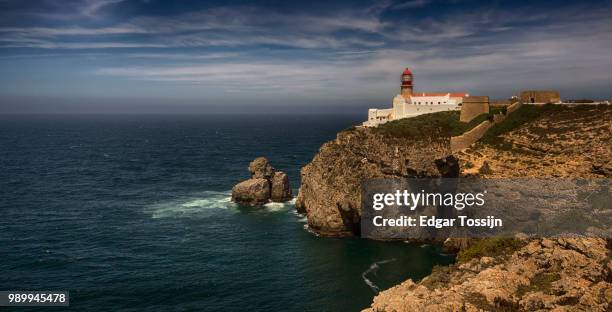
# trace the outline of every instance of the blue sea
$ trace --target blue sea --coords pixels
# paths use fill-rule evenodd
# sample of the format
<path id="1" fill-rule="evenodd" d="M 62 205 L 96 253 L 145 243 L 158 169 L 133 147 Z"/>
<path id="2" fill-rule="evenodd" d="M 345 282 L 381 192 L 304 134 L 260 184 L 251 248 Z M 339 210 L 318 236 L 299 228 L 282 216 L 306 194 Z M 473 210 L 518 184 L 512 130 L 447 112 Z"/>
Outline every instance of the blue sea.
<path id="1" fill-rule="evenodd" d="M 234 184 L 248 177 L 247 164 L 257 156 L 267 156 L 273 166 L 288 173 L 295 196 L 299 187 L 299 169 L 310 161 L 324 142 L 334 138 L 337 131 L 358 123 L 363 116 L 337 115 L 272 116 L 268 115 L 210 116 L 86 116 L 0 116 L 0 290 L 70 290 L 70 307 L 51 310 L 95 311 L 358 311 L 369 306 L 377 288 L 386 289 L 409 278 L 419 279 L 429 274 L 434 265 L 451 263 L 454 259 L 433 246 L 378 242 L 357 238 L 319 238 L 305 230 L 305 218 L 295 213 L 293 203 L 270 204 L 260 208 L 243 208 L 230 203 L 230 190 Z M 17 311 L 40 311 L 40 308 L 18 308 Z"/>

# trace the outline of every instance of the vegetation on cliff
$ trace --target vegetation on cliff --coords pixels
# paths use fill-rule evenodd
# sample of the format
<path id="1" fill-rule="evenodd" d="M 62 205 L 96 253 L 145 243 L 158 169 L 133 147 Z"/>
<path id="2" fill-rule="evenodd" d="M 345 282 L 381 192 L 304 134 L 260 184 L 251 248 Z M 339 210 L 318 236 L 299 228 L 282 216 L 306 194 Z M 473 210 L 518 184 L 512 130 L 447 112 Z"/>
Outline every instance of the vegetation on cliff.
<path id="1" fill-rule="evenodd" d="M 609 311 L 612 295 L 612 264 L 610 256 L 610 247 L 605 240 L 597 238 L 547 238 L 521 242 L 521 247 L 499 255 L 478 257 L 447 267 L 436 267 L 430 276 L 417 283 L 410 280 L 382 292 L 375 298 L 371 308 L 364 310 L 369 312 L 440 311 L 538 311 L 546 310 L 565 311 Z M 511 242 L 512 247 L 517 247 L 517 243 Z"/>
<path id="2" fill-rule="evenodd" d="M 492 238 L 477 240 L 473 241 L 468 248 L 461 250 L 457 256 L 457 261 L 460 263 L 466 262 L 474 258 L 489 257 L 494 257 L 506 254 L 510 254 L 515 251 L 521 248 L 525 245 L 525 242 L 513 237 L 494 237 Z"/>
<path id="3" fill-rule="evenodd" d="M 592 115 L 595 110 L 605 110 L 610 109 L 608 105 L 599 106 L 595 105 L 568 106 L 551 104 L 543 105 L 524 105 L 514 112 L 501 122 L 495 125 L 481 138 L 480 142 L 490 145 L 495 148 L 507 150 L 512 148 L 512 145 L 504 141 L 501 136 L 512 131 L 517 129 L 522 126 L 531 123 L 544 116 L 558 117 L 560 119 L 568 119 L 567 117 L 578 119 L 586 115 Z M 554 133 L 546 128 L 545 132 Z M 581 129 L 576 128 L 577 132 Z"/>
<path id="4" fill-rule="evenodd" d="M 489 114 L 482 114 L 467 123 L 459 121 L 460 115 L 458 111 L 449 111 L 420 115 L 415 117 L 396 120 L 388 122 L 372 129 L 373 132 L 389 137 L 416 139 L 429 138 L 446 137 L 457 136 L 473 128 L 489 118 Z"/>
<path id="5" fill-rule="evenodd" d="M 377 127 L 372 129 L 373 132 L 388 137 L 416 139 L 442 137 L 458 136 L 472 129 L 484 121 L 493 119 L 493 115 L 500 113 L 505 113 L 505 108 L 491 108 L 490 112 L 477 116 L 467 123 L 460 121 L 460 111 L 455 111 L 439 112 L 420 115 L 415 117 L 396 120 L 385 123 Z"/>
<path id="6" fill-rule="evenodd" d="M 612 111 L 609 106 L 595 106 L 525 105 L 511 114 L 502 122 L 495 125 L 483 139 L 464 151 L 452 153 L 449 145 L 450 137 L 463 133 L 489 118 L 500 110 L 479 116 L 469 123 L 460 123 L 458 112 L 441 112 L 386 123 L 374 129 L 352 129 L 339 133 L 336 139 L 323 145 L 313 161 L 302 169 L 302 183 L 296 204 L 300 211 L 307 214 L 310 229 L 322 235 L 358 235 L 361 214 L 359 186 L 363 180 L 378 178 L 443 177 L 437 161 L 454 156 L 465 165 L 463 174 L 474 174 L 489 177 L 608 177 L 612 176 Z M 567 307 L 586 310 L 604 310 L 610 307 L 608 298 L 612 298 L 610 247 L 605 241 L 594 238 L 569 239 L 565 238 L 524 241 L 513 238 L 493 238 L 475 241 L 458 253 L 457 263 L 451 266 L 435 268 L 430 276 L 417 283 L 409 280 L 380 294 L 375 300 L 370 311 L 461 310 L 527 310 L 550 309 Z M 594 206 L 603 201 L 596 197 Z"/>
<path id="7" fill-rule="evenodd" d="M 501 122 L 495 125 L 475 144 L 469 148 L 455 154 L 463 164 L 463 174 L 493 177 L 515 177 L 519 172 L 526 176 L 551 177 L 572 177 L 576 178 L 597 177 L 612 177 L 612 148 L 612 105 L 551 105 L 525 105 L 516 110 Z"/>
<path id="8" fill-rule="evenodd" d="M 321 235 L 339 236 L 352 235 L 359 235 L 361 210 L 361 183 L 366 180 L 384 178 L 410 178 L 437 177 L 449 175 L 457 176 L 459 168 L 456 161 L 447 158 L 451 155 L 449 137 L 422 138 L 418 139 L 384 134 L 371 128 L 359 128 L 340 132 L 335 139 L 324 144 L 311 162 L 301 169 L 301 186 L 296 201 L 296 207 L 299 212 L 307 214 L 309 229 Z M 397 127 L 400 131 L 417 129 L 412 127 L 407 128 Z M 435 118 L 441 114 L 431 114 Z"/>

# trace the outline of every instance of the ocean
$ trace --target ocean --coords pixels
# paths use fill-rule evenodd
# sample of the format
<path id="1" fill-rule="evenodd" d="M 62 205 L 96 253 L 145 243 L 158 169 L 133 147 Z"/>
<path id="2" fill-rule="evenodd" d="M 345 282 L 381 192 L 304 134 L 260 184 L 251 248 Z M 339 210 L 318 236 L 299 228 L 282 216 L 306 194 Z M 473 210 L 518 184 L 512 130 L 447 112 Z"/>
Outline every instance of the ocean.
<path id="1" fill-rule="evenodd" d="M 61 116 L 0 116 L 0 290 L 70 290 L 70 307 L 52 310 L 98 311 L 356 311 L 368 307 L 377 289 L 386 289 L 409 278 L 419 279 L 429 274 L 434 265 L 453 263 L 453 257 L 432 246 L 370 241 L 358 238 L 317 238 L 304 229 L 305 217 L 296 214 L 292 203 L 267 205 L 260 208 L 238 207 L 229 201 L 232 185 L 248 177 L 247 165 L 256 156 L 266 156 L 275 168 L 288 173 L 295 197 L 299 184 L 299 169 L 310 161 L 324 142 L 333 139 L 338 131 L 358 123 L 363 116 L 339 115 L 273 116 L 269 115 L 167 116 L 146 115 L 136 116 Z"/>

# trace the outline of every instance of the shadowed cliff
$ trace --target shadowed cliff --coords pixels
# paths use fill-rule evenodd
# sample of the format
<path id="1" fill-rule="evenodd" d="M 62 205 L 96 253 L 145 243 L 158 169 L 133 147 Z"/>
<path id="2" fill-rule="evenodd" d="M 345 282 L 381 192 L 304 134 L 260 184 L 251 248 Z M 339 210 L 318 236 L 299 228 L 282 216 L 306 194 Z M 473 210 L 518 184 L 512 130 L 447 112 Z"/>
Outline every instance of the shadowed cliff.
<path id="1" fill-rule="evenodd" d="M 298 211 L 307 215 L 309 229 L 316 233 L 328 236 L 343 236 L 358 235 L 361 212 L 360 184 L 365 180 L 379 178 L 397 178 L 452 177 L 470 175 L 494 177 L 609 177 L 612 170 L 612 110 L 609 105 L 594 105 L 572 106 L 548 105 L 542 106 L 524 105 L 500 123 L 493 126 L 479 142 L 464 150 L 452 152 L 450 146 L 450 137 L 464 133 L 486 119 L 487 115 L 479 116 L 469 123 L 459 123 L 457 112 L 441 112 L 390 122 L 375 128 L 354 128 L 340 132 L 335 140 L 325 143 L 311 162 L 301 170 L 301 186 L 296 203 Z"/>

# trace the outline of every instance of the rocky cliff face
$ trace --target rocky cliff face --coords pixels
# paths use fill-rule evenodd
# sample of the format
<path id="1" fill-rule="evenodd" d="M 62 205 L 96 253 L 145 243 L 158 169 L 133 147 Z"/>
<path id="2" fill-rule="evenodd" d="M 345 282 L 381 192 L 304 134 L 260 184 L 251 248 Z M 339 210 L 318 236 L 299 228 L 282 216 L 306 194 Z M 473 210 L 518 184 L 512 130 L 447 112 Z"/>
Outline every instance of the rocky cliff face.
<path id="1" fill-rule="evenodd" d="M 494 257 L 475 258 L 452 267 L 440 268 L 417 284 L 410 280 L 384 291 L 374 298 L 372 306 L 363 312 L 446 311 L 540 311 L 544 310 L 567 311 L 609 311 L 612 294 L 612 260 L 605 240 L 593 238 L 561 238 L 557 239 L 541 239 L 525 243 L 523 247 L 511 253 Z"/>
<path id="2" fill-rule="evenodd" d="M 536 177 L 552 177 L 597 178 L 612 177 L 612 106 L 608 105 L 602 106 L 587 105 L 551 110 L 542 116 L 511 131 L 502 134 L 497 138 L 485 138 L 484 142 L 479 142 L 467 149 L 456 154 L 463 166 L 462 174 L 467 175 L 473 174 L 490 178 L 523 176 Z"/>
<path id="3" fill-rule="evenodd" d="M 370 178 L 461 176 L 502 177 L 545 177 L 612 178 L 612 110 L 610 106 L 550 107 L 532 118 L 510 118 L 491 135 L 487 135 L 479 142 L 460 152 L 451 153 L 449 136 L 443 135 L 415 138 L 388 137 L 373 129 L 356 129 L 339 133 L 337 139 L 323 145 L 313 161 L 302 169 L 302 183 L 296 203 L 298 210 L 307 214 L 309 227 L 323 235 L 352 235 L 357 234 L 360 213 L 360 182 Z M 453 266 L 435 269 L 432 275 L 417 283 L 410 280 L 382 292 L 377 296 L 368 312 L 437 311 L 529 311 L 544 310 L 567 311 L 610 311 L 612 298 L 612 243 L 598 238 L 525 239 L 516 249 L 490 256 L 476 256 Z M 450 247 L 467 253 L 473 246 L 473 241 L 464 239 L 448 241 Z"/>
<path id="4" fill-rule="evenodd" d="M 335 140 L 325 143 L 311 162 L 301 170 L 301 186 L 296 202 L 297 211 L 307 214 L 308 225 L 311 230 L 321 235 L 342 236 L 358 234 L 360 215 L 360 183 L 366 179 L 402 177 L 430 177 L 468 175 L 491 177 L 610 177 L 612 173 L 612 110 L 609 105 L 601 106 L 555 107 L 543 109 L 538 117 L 528 121 L 494 138 L 488 138 L 461 152 L 452 153 L 450 147 L 450 133 L 428 125 L 420 125 L 416 128 L 429 128 L 435 131 L 429 135 L 389 135 L 379 129 L 359 128 L 340 132 Z M 518 121 L 507 120 L 506 127 Z M 526 114 L 519 110 L 512 114 Z M 458 159 L 462 169 L 456 168 Z M 386 132 L 398 131 L 392 128 Z"/>
<path id="5" fill-rule="evenodd" d="M 452 158 L 446 159 L 450 154 L 450 137 L 426 137 L 418 139 L 385 136 L 370 129 L 358 128 L 338 133 L 336 140 L 325 143 L 311 162 L 302 169 L 301 174 L 302 183 L 296 201 L 296 206 L 299 212 L 306 213 L 310 229 L 321 235 L 342 236 L 358 234 L 361 211 L 360 184 L 366 179 L 401 177 L 438 177 L 444 175 L 450 176 L 458 174 L 458 168 Z"/>

